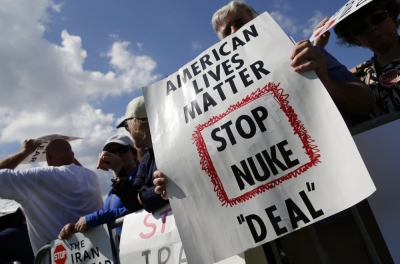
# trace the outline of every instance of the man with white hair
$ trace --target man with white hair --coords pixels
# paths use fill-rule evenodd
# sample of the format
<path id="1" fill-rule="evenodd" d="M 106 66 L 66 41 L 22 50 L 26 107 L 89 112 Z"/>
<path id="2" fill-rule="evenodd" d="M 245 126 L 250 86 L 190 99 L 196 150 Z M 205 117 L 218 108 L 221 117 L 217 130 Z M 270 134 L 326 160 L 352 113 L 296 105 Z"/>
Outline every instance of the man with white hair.
<path id="1" fill-rule="evenodd" d="M 40 146 L 40 142 L 31 139 L 23 141 L 20 151 L 0 161 L 0 197 L 14 200 L 21 204 L 25 214 L 27 222 L 29 235 L 33 251 L 35 255 L 42 246 L 57 238 L 59 232 L 65 224 L 76 221 L 82 216 L 102 208 L 103 203 L 97 176 L 93 171 L 74 164 L 75 159 L 70 145 L 67 141 L 60 139 L 53 140 L 47 147 L 46 152 L 46 159 L 49 167 L 38 167 L 18 170 L 14 170 L 21 162 L 31 154 Z"/>

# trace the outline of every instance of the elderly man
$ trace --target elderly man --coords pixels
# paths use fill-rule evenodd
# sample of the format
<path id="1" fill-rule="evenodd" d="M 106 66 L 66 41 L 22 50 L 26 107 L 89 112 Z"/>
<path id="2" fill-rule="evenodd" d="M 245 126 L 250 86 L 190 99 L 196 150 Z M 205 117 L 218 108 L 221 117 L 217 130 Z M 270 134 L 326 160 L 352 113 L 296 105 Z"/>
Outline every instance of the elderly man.
<path id="1" fill-rule="evenodd" d="M 76 221 L 81 216 L 94 211 L 101 209 L 103 204 L 98 179 L 95 173 L 90 170 L 74 164 L 74 154 L 69 143 L 65 140 L 57 139 L 51 142 L 47 147 L 46 156 L 48 167 L 37 167 L 28 169 L 14 170 L 16 166 L 32 153 L 33 153 L 40 144 L 32 140 L 26 140 L 22 143 L 21 150 L 17 153 L 6 158 L 0 161 L 0 197 L 14 200 L 21 204 L 25 212 L 31 244 L 35 255 L 42 246 L 57 238 L 59 231 L 65 224 Z"/>

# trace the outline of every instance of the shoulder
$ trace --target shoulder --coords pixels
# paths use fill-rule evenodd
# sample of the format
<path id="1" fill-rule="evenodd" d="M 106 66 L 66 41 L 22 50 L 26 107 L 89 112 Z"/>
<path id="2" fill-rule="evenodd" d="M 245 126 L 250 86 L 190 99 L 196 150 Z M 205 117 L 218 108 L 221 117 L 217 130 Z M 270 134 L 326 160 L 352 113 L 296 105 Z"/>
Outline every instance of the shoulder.
<path id="1" fill-rule="evenodd" d="M 351 70 L 357 77 L 361 77 L 365 76 L 367 72 L 371 69 L 372 69 L 372 59 L 370 59 L 366 61 L 362 63 L 361 63 L 352 69 Z"/>

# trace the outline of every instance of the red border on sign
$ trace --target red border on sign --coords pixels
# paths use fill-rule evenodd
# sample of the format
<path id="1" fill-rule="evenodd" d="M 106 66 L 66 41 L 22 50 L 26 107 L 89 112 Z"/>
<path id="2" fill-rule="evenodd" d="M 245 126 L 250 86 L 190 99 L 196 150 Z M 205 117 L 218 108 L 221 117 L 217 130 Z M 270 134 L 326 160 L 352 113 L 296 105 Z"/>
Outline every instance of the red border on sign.
<path id="1" fill-rule="evenodd" d="M 279 88 L 279 84 L 270 83 L 262 88 L 259 88 L 235 104 L 229 106 L 229 108 L 223 113 L 212 117 L 205 123 L 197 125 L 192 135 L 192 139 L 197 148 L 198 153 L 200 157 L 200 163 L 202 170 L 204 170 L 210 178 L 214 186 L 214 191 L 217 195 L 223 206 L 233 206 L 251 199 L 257 195 L 274 188 L 281 183 L 294 177 L 295 178 L 320 162 L 320 156 L 318 146 L 311 144 L 315 141 L 308 135 L 307 131 L 290 105 L 288 99 L 289 95 L 283 93 L 283 89 Z M 245 105 L 267 94 L 272 94 L 280 106 L 280 109 L 284 112 L 287 117 L 289 122 L 293 129 L 294 135 L 298 135 L 298 136 L 303 144 L 303 148 L 310 160 L 310 161 L 291 172 L 288 173 L 274 180 L 257 187 L 237 197 L 230 199 L 225 192 L 224 187 L 215 169 L 204 140 L 201 133 L 204 129 L 214 124 L 234 111 L 239 109 Z"/>

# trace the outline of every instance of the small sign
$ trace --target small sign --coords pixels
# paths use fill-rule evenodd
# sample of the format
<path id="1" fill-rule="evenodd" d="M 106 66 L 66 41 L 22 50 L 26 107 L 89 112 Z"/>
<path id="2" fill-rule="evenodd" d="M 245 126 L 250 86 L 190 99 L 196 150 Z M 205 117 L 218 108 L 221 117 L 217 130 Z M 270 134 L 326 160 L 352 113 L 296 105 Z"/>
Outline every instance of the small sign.
<path id="1" fill-rule="evenodd" d="M 324 26 L 320 28 L 315 31 L 314 32 L 310 39 L 311 42 L 334 26 L 347 17 L 362 7 L 371 2 L 373 1 L 371 0 L 350 0 L 341 8 L 326 22 Z"/>
<path id="2" fill-rule="evenodd" d="M 51 244 L 51 259 L 53 264 L 89 264 L 93 263 L 100 264 L 114 264 L 110 240 L 107 225 L 103 225 L 82 233 L 77 233 L 67 240 L 54 240 Z"/>
<path id="3" fill-rule="evenodd" d="M 20 164 L 29 164 L 37 162 L 41 162 L 46 161 L 46 151 L 48 144 L 52 141 L 56 139 L 62 139 L 68 141 L 76 140 L 77 139 L 82 139 L 79 137 L 66 136 L 55 134 L 51 134 L 53 135 L 49 135 L 41 137 L 36 139 L 35 142 L 40 142 L 42 143 L 33 153 L 23 160 Z"/>

